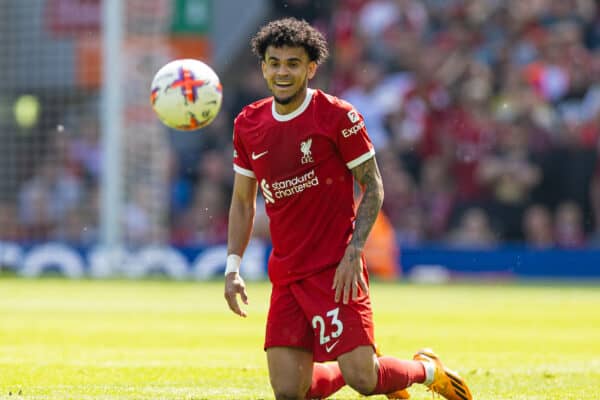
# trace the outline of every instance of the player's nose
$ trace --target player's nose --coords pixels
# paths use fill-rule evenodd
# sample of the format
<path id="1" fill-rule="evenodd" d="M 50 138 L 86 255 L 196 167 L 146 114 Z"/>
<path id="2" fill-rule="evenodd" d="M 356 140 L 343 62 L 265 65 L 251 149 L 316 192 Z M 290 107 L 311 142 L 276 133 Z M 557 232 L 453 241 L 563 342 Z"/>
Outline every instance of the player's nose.
<path id="1" fill-rule="evenodd" d="M 289 69 L 286 65 L 282 64 L 278 66 L 276 72 L 277 77 L 284 77 L 288 75 L 289 73 Z"/>

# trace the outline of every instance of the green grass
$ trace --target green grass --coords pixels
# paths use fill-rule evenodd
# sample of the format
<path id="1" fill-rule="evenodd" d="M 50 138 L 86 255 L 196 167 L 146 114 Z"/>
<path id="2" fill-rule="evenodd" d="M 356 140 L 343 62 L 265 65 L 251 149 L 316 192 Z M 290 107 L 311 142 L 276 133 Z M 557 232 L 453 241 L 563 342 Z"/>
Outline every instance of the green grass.
<path id="1" fill-rule="evenodd" d="M 229 312 L 223 299 L 221 283 L 153 281 L 84 281 L 53 279 L 28 280 L 6 277 L 0 280 L 0 399 L 250 399 L 271 398 L 262 343 L 269 288 L 268 283 L 250 283 L 248 289 L 250 298 L 249 317 L 242 320 Z M 598 286 L 494 285 L 488 284 L 433 286 L 374 284 L 372 290 L 378 340 L 386 354 L 408 359 L 418 347 L 430 346 L 443 356 L 443 360 L 469 381 L 475 400 L 520 399 L 592 399 L 600 397 L 600 291 Z M 431 395 L 418 384 L 410 389 L 413 399 L 429 399 Z M 359 399 L 357 394 L 346 388 L 333 397 L 337 399 Z"/>

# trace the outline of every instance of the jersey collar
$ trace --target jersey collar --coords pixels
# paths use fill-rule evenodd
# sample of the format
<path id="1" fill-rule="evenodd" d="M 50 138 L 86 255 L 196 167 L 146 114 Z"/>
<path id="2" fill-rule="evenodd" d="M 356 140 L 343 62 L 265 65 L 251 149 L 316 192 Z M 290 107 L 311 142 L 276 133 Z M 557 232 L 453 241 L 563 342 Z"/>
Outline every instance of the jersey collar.
<path id="1" fill-rule="evenodd" d="M 289 121 L 304 112 L 310 103 L 314 92 L 314 90 L 308 87 L 307 89 L 306 97 L 302 103 L 297 109 L 292 112 L 288 114 L 280 114 L 276 112 L 275 105 L 275 101 L 272 102 L 272 114 L 274 119 L 281 122 Z"/>

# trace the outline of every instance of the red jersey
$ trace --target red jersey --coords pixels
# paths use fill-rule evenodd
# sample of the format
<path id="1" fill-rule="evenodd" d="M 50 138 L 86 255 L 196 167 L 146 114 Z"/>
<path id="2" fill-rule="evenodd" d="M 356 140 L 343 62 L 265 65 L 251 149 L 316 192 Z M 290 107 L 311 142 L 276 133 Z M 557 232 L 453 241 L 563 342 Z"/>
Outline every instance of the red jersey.
<path id="1" fill-rule="evenodd" d="M 350 170 L 374 156 L 375 152 L 368 136 L 362 116 L 347 102 L 318 90 L 308 89 L 307 96 L 299 108 L 290 114 L 282 115 L 276 112 L 272 97 L 260 100 L 245 107 L 235 119 L 234 128 L 234 172 L 256 179 L 265 201 L 266 212 L 270 220 L 271 239 L 273 248 L 268 263 L 269 277 L 274 284 L 286 284 L 309 276 L 328 267 L 337 265 L 343 256 L 352 234 L 355 215 L 354 202 L 354 181 Z"/>

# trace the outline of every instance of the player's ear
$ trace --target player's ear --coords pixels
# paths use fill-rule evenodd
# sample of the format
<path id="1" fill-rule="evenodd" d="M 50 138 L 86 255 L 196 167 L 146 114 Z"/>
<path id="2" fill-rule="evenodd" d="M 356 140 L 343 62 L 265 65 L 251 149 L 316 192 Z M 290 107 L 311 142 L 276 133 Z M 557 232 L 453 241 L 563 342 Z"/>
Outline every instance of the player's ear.
<path id="1" fill-rule="evenodd" d="M 263 60 L 265 59 L 261 60 L 261 68 L 263 76 L 263 77 L 266 81 L 267 78 L 266 71 L 266 65 L 267 67 L 265 60 Z"/>
<path id="2" fill-rule="evenodd" d="M 308 79 L 312 79 L 316 73 L 318 67 L 316 62 L 314 61 L 310 61 L 308 64 Z"/>

